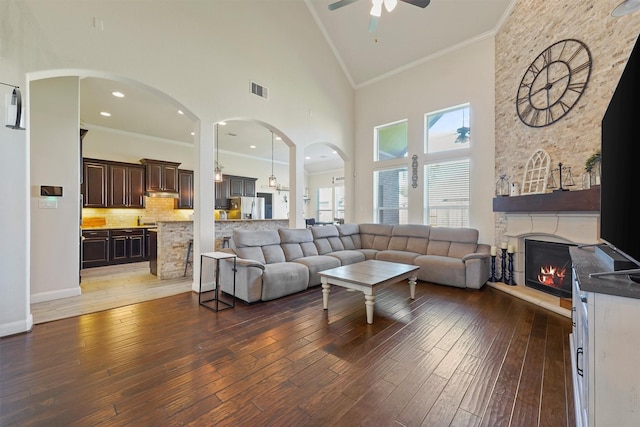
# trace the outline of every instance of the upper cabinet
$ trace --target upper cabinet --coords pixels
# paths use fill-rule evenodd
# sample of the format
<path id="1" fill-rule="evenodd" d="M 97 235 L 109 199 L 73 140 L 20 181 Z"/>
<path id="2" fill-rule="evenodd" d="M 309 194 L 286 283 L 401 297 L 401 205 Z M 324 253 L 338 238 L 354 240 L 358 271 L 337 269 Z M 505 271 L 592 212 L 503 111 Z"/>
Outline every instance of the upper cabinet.
<path id="1" fill-rule="evenodd" d="M 83 207 L 92 208 L 103 208 L 107 207 L 107 187 L 108 167 L 107 163 L 99 160 L 83 159 L 83 177 L 81 189 L 83 197 Z"/>
<path id="2" fill-rule="evenodd" d="M 83 159 L 83 181 L 82 185 L 83 207 L 88 208 L 144 208 L 145 178 L 145 170 L 144 166 L 139 165 L 93 159 Z"/>
<path id="3" fill-rule="evenodd" d="M 169 162 L 150 159 L 141 159 L 140 161 L 146 168 L 146 189 L 150 192 L 173 192 L 177 193 L 179 191 L 178 172 L 179 163 Z"/>
<path id="4" fill-rule="evenodd" d="M 255 197 L 256 193 L 256 184 L 257 178 L 253 178 L 236 176 L 228 176 L 224 177 L 229 181 L 229 197 L 247 196 L 251 197 Z"/>
<path id="5" fill-rule="evenodd" d="M 223 175 L 223 180 L 220 182 L 215 182 L 215 209 L 229 209 L 229 181 Z"/>
<path id="6" fill-rule="evenodd" d="M 184 170 L 180 169 L 178 172 L 178 190 L 179 195 L 175 203 L 175 207 L 178 209 L 193 209 L 194 191 L 194 175 L 193 171 L 189 170 Z"/>

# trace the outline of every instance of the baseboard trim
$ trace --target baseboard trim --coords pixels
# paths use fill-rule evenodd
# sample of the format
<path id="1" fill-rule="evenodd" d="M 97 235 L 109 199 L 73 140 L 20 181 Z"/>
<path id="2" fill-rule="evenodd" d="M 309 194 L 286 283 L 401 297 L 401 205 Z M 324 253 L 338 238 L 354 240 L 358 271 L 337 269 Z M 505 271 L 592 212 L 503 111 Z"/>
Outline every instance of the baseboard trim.
<path id="1" fill-rule="evenodd" d="M 27 318 L 22 320 L 1 324 L 0 325 L 0 337 L 6 337 L 12 335 L 28 332 L 32 329 L 33 325 L 33 317 L 30 313 Z"/>
<path id="2" fill-rule="evenodd" d="M 55 300 L 65 298 L 81 295 L 81 289 L 78 285 L 77 287 L 60 290 L 44 292 L 32 294 L 30 297 L 31 303 L 37 303 Z"/>

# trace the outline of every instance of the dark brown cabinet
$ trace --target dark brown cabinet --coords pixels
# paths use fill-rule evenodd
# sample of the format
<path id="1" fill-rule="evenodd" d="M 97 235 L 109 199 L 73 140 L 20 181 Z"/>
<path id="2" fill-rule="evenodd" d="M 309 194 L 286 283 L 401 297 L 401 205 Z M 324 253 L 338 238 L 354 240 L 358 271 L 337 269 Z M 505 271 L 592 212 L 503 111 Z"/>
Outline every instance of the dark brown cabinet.
<path id="1" fill-rule="evenodd" d="M 145 167 L 140 165 L 94 159 L 83 159 L 83 182 L 81 188 L 83 196 L 83 207 L 92 208 L 144 208 L 145 180 Z"/>
<path id="2" fill-rule="evenodd" d="M 103 208 L 107 207 L 107 188 L 108 166 L 105 162 L 83 159 L 83 180 L 81 190 L 83 197 L 83 207 L 92 208 Z"/>
<path id="3" fill-rule="evenodd" d="M 194 175 L 193 171 L 189 170 L 184 170 L 180 169 L 178 172 L 178 198 L 176 199 L 175 206 L 178 209 L 193 209 L 194 191 Z"/>
<path id="4" fill-rule="evenodd" d="M 109 264 L 109 230 L 102 230 L 90 231 L 86 230 L 82 232 L 82 268 L 102 266 Z"/>
<path id="5" fill-rule="evenodd" d="M 181 163 L 177 163 L 148 159 L 141 159 L 140 162 L 146 166 L 146 190 L 152 192 L 178 192 L 178 168 Z"/>
<path id="6" fill-rule="evenodd" d="M 245 196 L 254 197 L 256 192 L 256 184 L 257 178 L 253 178 L 236 176 L 229 176 L 227 177 L 229 184 L 229 197 L 238 197 Z"/>
<path id="7" fill-rule="evenodd" d="M 116 264 L 143 261 L 145 257 L 145 229 L 115 229 L 111 230 L 110 247 L 110 264 Z"/>
<path id="8" fill-rule="evenodd" d="M 119 164 L 109 164 L 108 195 L 107 207 L 118 208 L 144 208 L 145 179 L 145 169 L 143 166 Z"/>
<path id="9" fill-rule="evenodd" d="M 229 209 L 229 181 L 223 177 L 223 181 L 215 183 L 215 209 Z"/>

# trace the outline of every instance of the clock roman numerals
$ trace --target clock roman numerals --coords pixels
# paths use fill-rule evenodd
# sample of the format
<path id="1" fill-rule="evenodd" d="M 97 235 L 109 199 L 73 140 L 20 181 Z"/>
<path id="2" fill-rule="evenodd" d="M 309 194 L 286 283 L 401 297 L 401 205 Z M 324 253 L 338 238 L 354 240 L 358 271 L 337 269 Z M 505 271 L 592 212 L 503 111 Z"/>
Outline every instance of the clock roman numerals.
<path id="1" fill-rule="evenodd" d="M 586 89 L 591 74 L 592 64 L 591 54 L 586 45 L 577 39 L 567 39 L 552 44 L 534 59 L 526 71 L 519 85 L 516 100 L 516 110 L 521 121 L 526 125 L 532 127 L 543 127 L 553 124 L 568 114 L 578 101 Z"/>

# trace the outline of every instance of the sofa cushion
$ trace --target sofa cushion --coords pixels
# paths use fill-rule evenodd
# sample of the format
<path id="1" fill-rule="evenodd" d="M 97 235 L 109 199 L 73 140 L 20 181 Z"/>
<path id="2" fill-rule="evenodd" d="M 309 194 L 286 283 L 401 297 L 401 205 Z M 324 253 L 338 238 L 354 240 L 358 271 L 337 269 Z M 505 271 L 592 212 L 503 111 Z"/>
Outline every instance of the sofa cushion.
<path id="1" fill-rule="evenodd" d="M 413 260 L 422 254 L 413 252 L 392 250 L 385 250 L 383 251 L 379 251 L 375 256 L 376 260 L 386 261 L 399 263 L 413 265 Z"/>
<path id="2" fill-rule="evenodd" d="M 478 230 L 467 228 L 432 227 L 431 231 L 429 244 L 427 254 L 432 255 L 447 256 L 460 259 L 470 253 L 476 253 L 478 236 Z"/>
<path id="3" fill-rule="evenodd" d="M 430 228 L 432 227 L 425 225 L 413 225 L 403 224 L 401 225 L 395 225 L 392 231 L 392 235 L 389 242 L 388 249 L 393 250 L 414 252 L 418 254 L 426 254 L 429 240 Z"/>
<path id="4" fill-rule="evenodd" d="M 388 245 L 390 240 L 393 227 L 392 225 L 382 224 L 359 224 L 362 249 L 367 249 L 384 250 L 388 249 Z"/>
<path id="5" fill-rule="evenodd" d="M 307 256 L 317 256 L 318 254 L 317 248 L 313 242 L 313 235 L 309 229 L 283 229 L 278 230 L 281 240 L 281 244 L 285 257 L 286 261 L 292 261 Z"/>
<path id="6" fill-rule="evenodd" d="M 344 250 L 345 248 L 339 237 L 339 233 L 337 227 L 334 225 L 328 225 L 326 226 L 315 226 L 311 228 L 315 245 L 320 255 L 325 255 L 335 251 Z"/>
<path id="7" fill-rule="evenodd" d="M 321 278 L 317 273 L 322 270 L 326 270 L 340 266 L 340 260 L 332 256 L 322 255 L 317 255 L 315 256 L 309 256 L 297 259 L 293 262 L 302 264 L 308 268 L 309 272 L 309 277 L 308 286 L 316 286 L 321 284 Z"/>
<path id="8" fill-rule="evenodd" d="M 367 260 L 366 259 L 365 254 L 359 250 L 343 250 L 341 251 L 336 251 L 328 253 L 327 255 L 339 259 L 341 265 L 347 265 Z"/>
<path id="9" fill-rule="evenodd" d="M 266 265 L 262 275 L 262 291 L 261 300 L 266 301 L 271 300 L 305 290 L 307 288 L 309 280 L 309 271 L 307 267 L 301 264 L 294 262 L 281 262 Z"/>
<path id="10" fill-rule="evenodd" d="M 247 230 L 233 229 L 233 236 L 237 254 L 240 258 L 256 260 L 266 264 L 285 261 L 284 253 L 280 245 L 280 236 L 277 230 Z"/>
<path id="11" fill-rule="evenodd" d="M 466 287 L 466 270 L 465 263 L 460 259 L 446 256 L 428 255 L 420 255 L 413 260 L 413 264 L 420 267 L 417 276 L 418 280 L 425 281 L 430 283 L 441 284 L 464 288 Z"/>
<path id="12" fill-rule="evenodd" d="M 361 243 L 359 225 L 357 224 L 341 224 L 337 226 L 339 234 L 340 239 L 342 242 L 345 250 L 361 249 Z"/>

